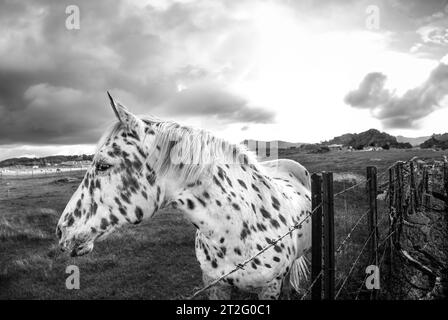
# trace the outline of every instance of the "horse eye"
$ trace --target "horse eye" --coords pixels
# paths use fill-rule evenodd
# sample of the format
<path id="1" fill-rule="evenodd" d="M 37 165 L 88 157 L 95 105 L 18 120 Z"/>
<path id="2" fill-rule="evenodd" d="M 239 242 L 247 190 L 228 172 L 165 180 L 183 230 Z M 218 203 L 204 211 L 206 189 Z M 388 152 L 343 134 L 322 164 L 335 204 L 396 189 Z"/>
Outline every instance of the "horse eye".
<path id="1" fill-rule="evenodd" d="M 112 167 L 112 165 L 105 163 L 98 163 L 96 166 L 97 171 L 105 171 Z"/>

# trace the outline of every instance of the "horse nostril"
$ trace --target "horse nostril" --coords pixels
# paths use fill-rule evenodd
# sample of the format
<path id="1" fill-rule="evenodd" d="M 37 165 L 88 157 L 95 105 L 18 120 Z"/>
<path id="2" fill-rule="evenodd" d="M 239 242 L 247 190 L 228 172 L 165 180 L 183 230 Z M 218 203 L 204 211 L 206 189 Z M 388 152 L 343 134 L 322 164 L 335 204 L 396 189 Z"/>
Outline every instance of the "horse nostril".
<path id="1" fill-rule="evenodd" d="M 58 239 L 61 239 L 62 235 L 62 232 L 60 226 L 57 226 L 56 233 Z"/>

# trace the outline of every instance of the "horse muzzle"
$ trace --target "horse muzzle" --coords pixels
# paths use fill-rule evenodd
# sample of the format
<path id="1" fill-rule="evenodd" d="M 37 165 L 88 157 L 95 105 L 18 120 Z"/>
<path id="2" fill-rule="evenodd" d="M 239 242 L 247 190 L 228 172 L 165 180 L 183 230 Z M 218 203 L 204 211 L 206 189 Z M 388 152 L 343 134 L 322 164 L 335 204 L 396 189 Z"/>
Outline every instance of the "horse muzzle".
<path id="1" fill-rule="evenodd" d="M 69 240 L 61 239 L 59 243 L 59 244 L 61 251 L 65 252 L 69 252 L 71 257 L 81 256 L 89 253 L 93 250 L 94 246 L 94 242 L 92 241 L 82 242 L 78 240 Z"/>
<path id="2" fill-rule="evenodd" d="M 92 242 L 87 243 L 83 244 L 73 247 L 70 253 L 70 256 L 73 257 L 85 255 L 89 253 L 93 250 L 94 245 L 95 244 Z"/>

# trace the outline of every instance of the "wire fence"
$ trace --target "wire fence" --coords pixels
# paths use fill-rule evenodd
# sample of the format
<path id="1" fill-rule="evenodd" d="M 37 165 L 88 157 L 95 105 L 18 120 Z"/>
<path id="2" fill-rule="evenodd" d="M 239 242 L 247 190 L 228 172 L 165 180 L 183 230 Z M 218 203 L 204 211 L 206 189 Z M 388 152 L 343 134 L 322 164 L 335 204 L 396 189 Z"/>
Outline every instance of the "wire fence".
<path id="1" fill-rule="evenodd" d="M 360 264 L 365 254 L 370 253 L 369 257 L 363 259 L 368 265 L 373 263 L 382 271 L 387 261 L 390 269 L 392 253 L 397 248 L 397 235 L 406 221 L 403 217 L 402 210 L 416 210 L 415 204 L 421 204 L 424 209 L 430 200 L 424 198 L 429 194 L 434 195 L 445 202 L 445 209 L 448 208 L 448 186 L 447 161 L 435 162 L 430 166 L 415 157 L 407 161 L 397 161 L 378 174 L 374 171 L 374 176 L 370 178 L 367 177 L 357 181 L 352 185 L 346 188 L 344 183 L 342 190 L 332 194 L 331 201 L 343 197 L 345 215 L 349 216 L 346 196 L 349 192 L 365 186 L 366 196 L 371 198 L 367 208 L 360 216 L 355 218 L 354 222 L 333 252 L 333 257 L 337 259 L 350 244 L 359 249 L 354 257 L 349 263 L 348 271 L 344 269 L 342 276 L 337 279 L 328 279 L 328 270 L 320 269 L 310 281 L 300 298 L 302 300 L 309 297 L 316 285 L 329 281 L 333 281 L 333 286 L 327 286 L 336 292 L 329 296 L 335 299 L 346 298 L 359 299 L 365 290 L 367 299 L 377 299 L 377 292 L 365 289 L 365 284 L 369 274 L 364 272 L 361 277 L 357 277 L 351 285 L 357 289 L 351 292 L 347 289 L 347 285 L 353 277 L 356 271 L 365 271 Z M 291 228 L 268 245 L 230 270 L 226 273 L 195 292 L 189 299 L 195 298 L 238 270 L 242 269 L 256 258 L 274 246 L 299 227 L 314 214 L 321 211 L 329 199 L 322 199 L 305 218 Z M 353 244 L 353 235 L 362 227 L 368 226 L 367 234 L 361 244 Z M 378 221 L 377 198 L 381 203 L 380 218 Z M 381 280 L 388 272 L 381 272 Z M 411 199 L 402 195 L 404 194 L 411 195 Z M 319 250 L 322 248 L 312 248 L 312 250 Z M 419 195 L 414 194 L 420 190 Z"/>

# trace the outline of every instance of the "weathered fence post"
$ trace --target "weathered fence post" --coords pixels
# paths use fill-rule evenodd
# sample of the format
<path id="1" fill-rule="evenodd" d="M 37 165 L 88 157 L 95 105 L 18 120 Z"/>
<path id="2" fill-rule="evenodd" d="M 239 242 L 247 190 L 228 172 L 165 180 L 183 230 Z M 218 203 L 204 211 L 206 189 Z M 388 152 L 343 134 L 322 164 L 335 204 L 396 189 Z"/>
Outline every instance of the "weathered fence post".
<path id="1" fill-rule="evenodd" d="M 333 172 L 322 172 L 323 188 L 323 209 L 324 243 L 324 294 L 324 299 L 329 300 L 334 300 L 335 292 L 335 265 L 334 230 L 334 215 Z"/>
<path id="2" fill-rule="evenodd" d="M 394 231 L 394 221 L 395 217 L 394 213 L 395 197 L 395 193 L 394 182 L 395 184 L 394 175 L 394 167 L 390 167 L 392 168 L 389 168 L 389 236 L 389 282 L 389 291 L 391 288 L 391 284 L 393 265 L 394 261 L 393 254 L 393 239 L 391 235 Z"/>
<path id="3" fill-rule="evenodd" d="M 410 183 L 411 195 L 411 199 L 410 206 L 411 204 L 411 209 L 410 213 L 412 214 L 414 213 L 416 208 L 418 208 L 419 204 L 416 187 L 415 178 L 414 162 L 412 161 L 411 160 L 409 164 L 410 168 Z"/>
<path id="4" fill-rule="evenodd" d="M 369 217 L 368 222 L 370 241 L 370 251 L 371 257 L 370 261 L 376 266 L 378 266 L 378 258 L 377 254 L 378 248 L 378 229 L 377 222 L 378 224 L 377 214 L 377 168 L 373 166 L 369 166 L 367 169 L 367 188 L 369 200 Z M 374 300 L 376 298 L 376 290 L 372 292 Z"/>
<path id="5" fill-rule="evenodd" d="M 312 251 L 311 274 L 311 283 L 315 283 L 314 284 L 311 290 L 311 300 L 322 300 L 322 275 L 320 274 L 322 271 L 322 205 L 321 207 L 322 199 L 322 179 L 320 175 L 316 174 L 312 174 L 311 179 L 312 187 L 312 208 L 313 212 L 312 217 Z M 316 280 L 317 276 L 320 278 Z"/>
<path id="6" fill-rule="evenodd" d="M 369 236 L 372 232 L 373 234 L 371 238 L 370 243 L 371 261 L 377 262 L 377 244 L 378 240 L 377 217 L 377 168 L 373 166 L 369 166 L 367 169 L 367 181 L 369 201 L 369 217 L 368 221 L 369 231 Z"/>
<path id="7" fill-rule="evenodd" d="M 423 205 L 425 208 L 426 209 L 430 207 L 430 203 L 429 186 L 429 177 L 428 166 L 424 164 L 423 171 Z"/>
<path id="8" fill-rule="evenodd" d="M 395 167 L 396 179 L 396 188 L 395 192 L 396 196 L 395 207 L 395 217 L 396 215 L 395 223 L 399 224 L 394 226 L 397 228 L 396 232 L 394 235 L 395 241 L 394 239 L 394 244 L 398 244 L 400 240 L 401 236 L 402 223 L 403 215 L 402 216 L 403 210 L 403 162 L 398 162 Z"/>

